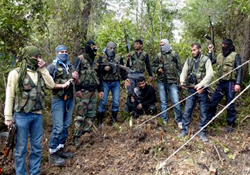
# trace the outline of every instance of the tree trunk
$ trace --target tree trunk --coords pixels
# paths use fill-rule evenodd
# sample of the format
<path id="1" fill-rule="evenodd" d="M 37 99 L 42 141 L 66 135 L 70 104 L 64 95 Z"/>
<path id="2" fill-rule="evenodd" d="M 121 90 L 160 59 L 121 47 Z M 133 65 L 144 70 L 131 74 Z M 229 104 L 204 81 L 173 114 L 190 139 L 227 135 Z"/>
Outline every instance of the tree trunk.
<path id="1" fill-rule="evenodd" d="M 249 50 L 250 46 L 250 20 L 249 20 L 247 15 L 245 16 L 244 25 L 244 31 L 243 36 L 241 49 L 241 53 L 242 63 L 243 63 L 249 60 L 250 56 L 250 48 Z M 248 64 L 244 66 L 243 67 L 243 80 L 245 80 L 246 79 L 249 72 L 248 71 Z"/>

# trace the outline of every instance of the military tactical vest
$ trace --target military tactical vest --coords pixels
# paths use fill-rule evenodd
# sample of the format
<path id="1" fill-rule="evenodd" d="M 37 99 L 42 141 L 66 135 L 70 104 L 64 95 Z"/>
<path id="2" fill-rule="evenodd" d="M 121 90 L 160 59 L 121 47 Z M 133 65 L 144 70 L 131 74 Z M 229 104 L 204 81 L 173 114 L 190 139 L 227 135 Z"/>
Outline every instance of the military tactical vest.
<path id="1" fill-rule="evenodd" d="M 111 68 L 109 72 L 106 72 L 105 69 L 103 75 L 102 79 L 105 81 L 116 81 L 120 80 L 120 69 L 116 66 L 110 66 Z M 106 63 L 108 66 L 108 59 L 106 55 L 104 55 L 102 61 L 104 63 L 100 63 L 105 67 Z M 115 58 L 110 61 L 115 64 L 119 64 L 119 56 L 115 56 Z"/>
<path id="2" fill-rule="evenodd" d="M 45 83 L 42 77 L 40 72 L 36 72 L 38 73 L 38 81 L 36 86 L 28 74 L 27 72 L 26 75 L 23 81 L 23 90 L 21 96 L 22 97 L 17 96 L 16 95 L 14 108 L 15 112 L 23 112 L 27 113 L 31 112 L 35 112 L 43 109 L 45 105 L 45 98 L 44 100 L 45 94 L 44 90 L 45 86 Z M 19 68 L 14 69 L 18 72 L 19 72 Z"/>
<path id="3" fill-rule="evenodd" d="M 73 70 L 71 64 L 69 67 L 69 71 L 68 69 L 69 74 L 68 75 L 64 67 L 60 64 L 52 63 L 55 67 L 56 71 L 55 75 L 54 80 L 56 84 L 63 84 L 67 82 L 68 80 L 72 78 L 72 74 Z M 59 97 L 59 98 L 63 98 L 65 94 L 66 95 L 68 96 L 67 98 L 73 97 L 73 88 L 70 86 L 74 86 L 72 84 L 66 89 L 56 89 L 52 90 L 52 94 Z"/>
<path id="4" fill-rule="evenodd" d="M 132 71 L 143 73 L 145 70 L 146 65 L 145 62 L 146 57 L 147 53 L 144 51 L 141 52 L 139 57 L 136 56 L 136 52 L 134 51 L 132 51 L 131 54 L 131 58 L 130 58 L 132 62 L 131 70 L 134 70 Z"/>
<path id="5" fill-rule="evenodd" d="M 175 52 L 174 51 L 170 51 L 172 52 L 168 54 L 163 54 L 163 56 L 160 52 L 159 54 L 158 52 L 157 59 L 158 57 L 159 67 L 162 67 L 164 70 L 166 78 L 167 76 L 167 80 L 173 80 L 177 81 L 178 77 L 178 72 L 177 65 L 178 67 L 177 63 L 178 61 L 176 57 L 177 56 Z M 164 78 L 164 75 L 162 74 L 160 74 L 159 77 L 159 79 Z"/>
<path id="6" fill-rule="evenodd" d="M 94 62 L 92 67 L 89 62 L 85 57 L 84 55 L 81 55 L 77 57 L 79 57 L 81 62 L 79 68 L 80 66 L 79 77 L 80 84 L 81 86 L 98 85 L 99 83 L 99 81 L 96 70 L 98 69 L 98 64 Z"/>
<path id="7" fill-rule="evenodd" d="M 226 74 L 234 69 L 235 61 L 235 56 L 238 54 L 235 52 L 230 53 L 227 57 L 224 57 L 222 53 L 219 54 L 216 61 L 218 65 L 218 69 L 217 76 L 220 77 Z M 233 71 L 233 72 L 221 79 L 224 80 L 236 80 L 236 71 Z"/>
<path id="8" fill-rule="evenodd" d="M 196 70 L 195 65 L 195 58 L 188 58 L 187 62 L 188 64 L 188 70 L 187 81 L 187 85 L 192 86 L 197 84 L 200 83 L 205 76 L 206 74 L 206 62 L 210 59 L 207 56 L 203 55 L 201 55 L 199 59 L 198 67 Z"/>

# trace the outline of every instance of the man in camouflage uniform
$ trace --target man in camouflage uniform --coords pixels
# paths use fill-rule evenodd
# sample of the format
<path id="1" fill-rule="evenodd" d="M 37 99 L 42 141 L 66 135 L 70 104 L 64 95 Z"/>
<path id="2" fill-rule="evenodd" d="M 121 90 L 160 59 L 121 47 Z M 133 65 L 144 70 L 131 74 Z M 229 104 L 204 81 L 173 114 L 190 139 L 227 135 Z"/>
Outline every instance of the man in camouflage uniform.
<path id="1" fill-rule="evenodd" d="M 117 120 L 117 114 L 119 109 L 120 91 L 120 78 L 121 76 L 124 81 L 127 77 L 126 72 L 125 70 L 119 68 L 118 65 L 119 64 L 123 65 L 123 59 L 119 56 L 115 54 L 116 44 L 112 42 L 109 42 L 104 50 L 104 55 L 99 59 L 99 63 L 100 79 L 102 82 L 102 84 L 104 92 L 104 97 L 102 98 L 98 107 L 98 111 L 97 115 L 98 121 L 98 126 L 101 126 L 103 119 L 105 111 L 105 108 L 108 101 L 108 97 L 110 90 L 112 93 L 112 120 L 114 124 Z"/>
<path id="2" fill-rule="evenodd" d="M 161 104 L 161 111 L 165 111 L 167 108 L 167 101 L 168 99 L 167 94 L 169 93 L 171 101 L 172 101 L 173 105 L 174 105 L 179 102 L 179 98 L 177 82 L 178 81 L 181 70 L 181 66 L 180 62 L 179 57 L 175 51 L 170 47 L 169 42 L 167 39 L 162 39 L 160 42 L 161 52 L 156 55 L 153 61 L 152 68 L 154 73 L 157 74 L 157 81 L 160 98 Z M 177 123 L 179 128 L 182 129 L 182 115 L 181 106 L 179 103 L 178 105 L 174 107 L 174 109 L 175 119 Z M 167 113 L 167 112 L 161 114 L 161 116 L 166 124 L 168 120 Z"/>
<path id="3" fill-rule="evenodd" d="M 49 148 L 50 156 L 50 163 L 57 166 L 63 166 L 65 163 L 65 159 L 74 157 L 74 154 L 70 152 L 64 152 L 63 148 L 65 147 L 65 143 L 68 135 L 68 128 L 71 123 L 72 113 L 74 106 L 74 96 L 73 92 L 74 86 L 72 82 L 67 89 L 54 89 L 52 92 L 53 95 L 51 104 L 52 114 L 53 129 L 51 133 L 50 140 Z M 69 80 L 73 80 L 72 71 L 73 73 L 73 68 L 69 61 L 68 56 L 67 47 L 63 45 L 60 45 L 55 48 L 56 53 L 56 57 L 51 64 L 47 68 L 53 78 L 55 82 L 59 84 L 67 82 Z"/>
<path id="4" fill-rule="evenodd" d="M 209 105 L 208 114 L 208 121 L 212 119 L 216 112 L 216 108 L 219 102 L 220 102 L 224 95 L 226 96 L 226 102 L 227 104 L 231 102 L 235 97 L 235 92 L 239 92 L 242 78 L 242 68 L 239 68 L 235 71 L 234 71 L 220 80 L 216 87 L 215 91 L 212 95 Z M 224 75 L 241 65 L 241 59 L 240 55 L 236 52 L 235 51 L 235 46 L 233 45 L 233 41 L 230 39 L 225 39 L 222 43 L 222 53 L 219 54 L 216 59 L 213 59 L 212 55 L 213 49 L 213 45 L 210 44 L 208 48 L 209 49 L 209 53 L 208 55 L 212 61 L 213 64 L 217 63 L 217 68 L 218 66 L 217 72 L 218 78 Z M 228 125 L 225 130 L 225 132 L 232 132 L 235 125 L 236 114 L 235 105 L 233 102 L 227 109 L 227 121 Z"/>
<path id="5" fill-rule="evenodd" d="M 188 129 L 191 122 L 191 117 L 197 100 L 199 103 L 200 112 L 201 116 L 199 125 L 199 129 L 200 129 L 206 124 L 207 116 L 208 94 L 207 89 L 200 90 L 205 86 L 206 86 L 211 82 L 213 75 L 213 70 L 211 62 L 209 58 L 201 53 L 201 48 L 200 44 L 194 42 L 191 46 L 192 58 L 188 58 L 185 63 L 180 76 L 180 82 L 184 89 L 186 84 L 188 87 L 188 96 L 192 95 L 193 94 L 197 91 L 199 92 L 198 93 L 190 97 L 186 100 L 185 107 L 185 111 L 183 117 L 183 127 L 181 131 L 181 134 L 178 135 L 179 138 L 186 136 L 188 133 Z M 204 128 L 199 134 L 200 139 L 204 142 L 208 141 L 205 130 Z"/>
<path id="6" fill-rule="evenodd" d="M 137 81 L 139 77 L 143 77 L 144 76 L 145 68 L 146 68 L 148 73 L 150 77 L 149 78 L 151 82 L 153 79 L 150 63 L 148 54 L 142 49 L 143 45 L 143 41 L 141 39 L 137 39 L 134 43 L 134 48 L 135 50 L 128 54 L 127 58 L 127 62 L 126 66 L 130 68 L 132 71 L 128 74 L 129 82 L 129 86 L 127 87 L 128 91 L 128 97 L 126 98 L 130 99 L 133 94 L 133 90 L 137 85 Z M 126 104 L 125 106 L 125 110 L 128 111 Z"/>
<path id="7" fill-rule="evenodd" d="M 95 60 L 96 53 L 97 49 L 96 45 L 93 40 L 89 40 L 85 45 L 85 51 L 82 55 L 78 56 L 74 62 L 75 72 L 73 73 L 78 74 L 78 78 L 76 80 L 76 106 L 75 108 L 76 112 L 76 116 L 74 120 L 75 127 L 74 140 L 75 145 L 78 146 L 80 145 L 79 139 L 81 135 L 91 130 L 95 117 L 96 110 L 97 106 L 97 93 L 96 91 L 100 92 L 100 97 L 103 98 L 103 93 L 98 76 L 98 64 Z"/>
<path id="8" fill-rule="evenodd" d="M 41 52 L 37 47 L 33 46 L 28 46 L 24 48 L 21 60 L 22 60 L 20 67 L 13 70 L 9 73 L 8 78 L 6 93 L 5 110 L 4 109 L 5 117 L 5 123 L 9 128 L 15 120 L 16 128 L 17 126 L 16 135 L 15 166 L 15 170 L 17 175 L 26 175 L 26 163 L 25 163 L 27 151 L 28 136 L 30 139 L 29 172 L 29 174 L 34 175 L 41 174 L 40 166 L 41 162 L 42 150 L 42 137 L 43 129 L 42 125 L 43 121 L 42 116 L 42 110 L 45 105 L 45 87 L 50 89 L 57 88 L 67 88 L 70 83 L 66 82 L 63 84 L 55 84 L 53 80 L 45 66 L 46 64 L 41 58 Z M 12 115 L 14 110 L 14 116 Z"/>

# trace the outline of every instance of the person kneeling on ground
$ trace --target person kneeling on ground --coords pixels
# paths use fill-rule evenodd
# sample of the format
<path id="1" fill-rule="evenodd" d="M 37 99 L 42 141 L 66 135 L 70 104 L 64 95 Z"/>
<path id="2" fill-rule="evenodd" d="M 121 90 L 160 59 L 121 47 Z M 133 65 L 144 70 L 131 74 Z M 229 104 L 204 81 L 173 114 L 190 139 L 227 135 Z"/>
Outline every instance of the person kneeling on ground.
<path id="1" fill-rule="evenodd" d="M 136 87 L 135 86 L 133 95 L 129 98 L 128 98 L 126 103 L 127 103 L 129 110 L 130 113 L 131 111 L 135 118 L 137 118 L 140 116 L 138 115 L 148 114 L 152 115 L 156 114 L 156 108 L 155 104 L 156 100 L 155 90 L 152 86 L 147 84 L 145 79 L 144 77 L 140 77 L 137 81 L 138 85 L 138 87 Z"/>

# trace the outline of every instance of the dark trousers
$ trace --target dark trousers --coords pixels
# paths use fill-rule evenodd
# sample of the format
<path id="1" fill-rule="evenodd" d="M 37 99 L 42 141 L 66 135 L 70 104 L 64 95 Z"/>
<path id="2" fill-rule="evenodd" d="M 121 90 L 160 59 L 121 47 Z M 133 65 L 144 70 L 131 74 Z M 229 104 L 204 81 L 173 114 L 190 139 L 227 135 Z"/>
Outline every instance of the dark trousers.
<path id="1" fill-rule="evenodd" d="M 235 95 L 234 85 L 235 85 L 234 81 L 223 81 L 218 84 L 215 91 L 212 95 L 208 110 L 208 121 L 209 121 L 214 117 L 216 112 L 216 108 L 219 103 L 225 94 L 226 98 L 226 102 L 227 104 L 231 102 L 234 99 Z M 228 125 L 233 125 L 235 124 L 236 114 L 235 105 L 233 102 L 227 109 L 227 121 Z"/>

